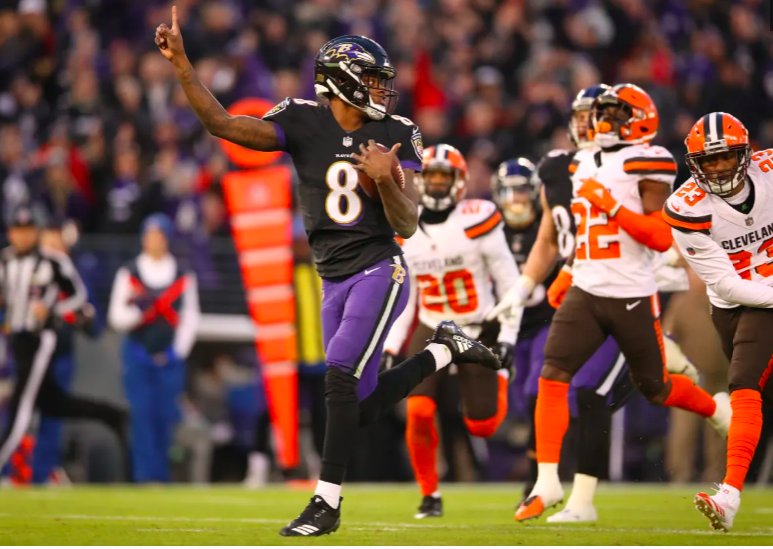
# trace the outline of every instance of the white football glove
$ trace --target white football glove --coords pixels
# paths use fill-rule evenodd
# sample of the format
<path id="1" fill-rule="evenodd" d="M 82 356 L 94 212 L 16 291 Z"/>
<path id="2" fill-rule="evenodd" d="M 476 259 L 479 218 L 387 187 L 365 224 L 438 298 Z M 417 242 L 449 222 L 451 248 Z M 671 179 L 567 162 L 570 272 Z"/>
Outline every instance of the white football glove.
<path id="1" fill-rule="evenodd" d="M 503 296 L 499 302 L 487 315 L 486 320 L 492 320 L 497 319 L 503 325 L 513 325 L 517 328 L 520 324 L 521 319 L 526 302 L 536 286 L 536 282 L 528 276 L 521 275 L 515 285 Z"/>

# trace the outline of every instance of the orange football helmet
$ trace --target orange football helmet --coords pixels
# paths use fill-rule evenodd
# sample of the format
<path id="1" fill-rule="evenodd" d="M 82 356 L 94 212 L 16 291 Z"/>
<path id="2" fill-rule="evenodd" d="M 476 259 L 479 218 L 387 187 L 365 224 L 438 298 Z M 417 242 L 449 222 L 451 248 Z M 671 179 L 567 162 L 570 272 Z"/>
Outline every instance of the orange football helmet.
<path id="1" fill-rule="evenodd" d="M 659 123 L 659 119 L 657 109 L 651 97 L 641 88 L 632 84 L 619 84 L 596 98 L 591 109 L 591 133 L 596 144 L 604 148 L 622 144 L 640 144 L 649 142 L 656 136 Z"/>
<path id="2" fill-rule="evenodd" d="M 695 123 L 685 140 L 687 150 L 686 161 L 694 180 L 704 191 L 719 195 L 728 195 L 744 181 L 751 158 L 748 129 L 735 117 L 725 112 L 714 112 L 704 116 Z"/>
<path id="3" fill-rule="evenodd" d="M 452 146 L 445 144 L 439 144 L 425 149 L 423 153 L 422 172 L 418 180 L 418 189 L 420 193 L 422 203 L 426 208 L 437 211 L 442 211 L 452 207 L 464 198 L 467 175 L 467 167 L 465 159 L 459 150 Z"/>

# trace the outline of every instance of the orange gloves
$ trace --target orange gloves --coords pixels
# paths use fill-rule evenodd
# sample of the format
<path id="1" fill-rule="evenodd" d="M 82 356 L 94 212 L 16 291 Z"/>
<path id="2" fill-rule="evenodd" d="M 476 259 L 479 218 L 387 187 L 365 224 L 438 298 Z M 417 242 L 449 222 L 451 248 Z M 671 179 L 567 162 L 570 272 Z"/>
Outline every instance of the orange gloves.
<path id="1" fill-rule="evenodd" d="M 547 298 L 550 305 L 554 308 L 558 309 L 570 287 L 572 286 L 573 276 L 570 267 L 566 265 L 560 270 L 558 275 L 547 291 Z"/>
<path id="2" fill-rule="evenodd" d="M 601 183 L 590 178 L 583 181 L 583 186 L 578 190 L 577 195 L 586 199 L 595 207 L 599 210 L 607 214 L 611 217 L 615 216 L 620 207 L 618 203 Z"/>

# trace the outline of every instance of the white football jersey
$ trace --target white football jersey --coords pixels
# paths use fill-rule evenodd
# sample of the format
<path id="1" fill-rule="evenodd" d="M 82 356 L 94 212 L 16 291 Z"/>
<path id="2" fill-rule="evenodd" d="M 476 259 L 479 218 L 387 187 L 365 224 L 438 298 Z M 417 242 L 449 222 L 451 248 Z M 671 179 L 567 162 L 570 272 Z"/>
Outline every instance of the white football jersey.
<path id="1" fill-rule="evenodd" d="M 753 185 L 754 203 L 750 212 L 741 213 L 720 197 L 703 191 L 691 178 L 668 198 L 663 211 L 664 219 L 671 225 L 674 238 L 682 254 L 706 285 L 710 303 L 721 308 L 731 308 L 741 305 L 756 307 L 773 307 L 773 149 L 754 153 L 748 169 L 747 185 Z"/>
<path id="2" fill-rule="evenodd" d="M 643 206 L 639 190 L 639 181 L 650 180 L 663 182 L 671 188 L 676 176 L 677 166 L 671 154 L 664 147 L 645 145 L 632 145 L 613 152 L 604 152 L 597 148 L 578 151 L 573 160 L 573 191 L 572 210 L 577 228 L 575 258 L 573 266 L 573 283 L 583 290 L 596 296 L 616 298 L 626 298 L 653 295 L 658 291 L 653 261 L 657 253 L 638 242 L 619 226 L 617 222 L 595 208 L 584 198 L 577 197 L 577 193 L 585 179 L 592 178 L 602 184 L 619 204 L 634 213 L 644 214 Z"/>
<path id="3" fill-rule="evenodd" d="M 403 243 L 404 256 L 410 279 L 410 299 L 403 314 L 396 320 L 385 342 L 385 349 L 396 354 L 402 346 L 412 325 L 417 308 L 420 323 L 432 328 L 444 320 L 452 320 L 461 326 L 480 325 L 496 303 L 494 285 L 500 298 L 517 282 L 519 271 L 505 238 L 501 215 L 494 203 L 486 200 L 462 200 L 444 222 L 436 224 L 421 224 L 414 235 Z M 470 329 L 468 334 L 477 338 L 477 329 Z"/>

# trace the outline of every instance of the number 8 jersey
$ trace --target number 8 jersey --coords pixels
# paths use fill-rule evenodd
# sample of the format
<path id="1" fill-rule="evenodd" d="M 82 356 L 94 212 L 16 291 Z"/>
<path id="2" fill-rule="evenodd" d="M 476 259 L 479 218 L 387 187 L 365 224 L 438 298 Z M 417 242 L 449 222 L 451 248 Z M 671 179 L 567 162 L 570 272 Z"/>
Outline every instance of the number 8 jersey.
<path id="1" fill-rule="evenodd" d="M 586 149 L 576 153 L 572 162 L 573 197 L 571 207 L 577 228 L 575 258 L 573 266 L 573 283 L 583 290 L 593 295 L 612 298 L 627 298 L 654 295 L 658 290 L 655 274 L 655 259 L 658 253 L 639 243 L 624 230 L 620 228 L 617 222 L 592 206 L 586 199 L 577 196 L 577 192 L 582 186 L 585 179 L 592 178 L 600 182 L 620 205 L 637 214 L 644 214 L 643 205 L 639 190 L 639 182 L 643 180 L 659 181 L 672 188 L 677 172 L 677 165 L 671 154 L 664 147 L 647 145 L 630 145 L 609 153 L 597 148 Z"/>
<path id="2" fill-rule="evenodd" d="M 445 221 L 430 224 L 421 222 L 416 233 L 402 245 L 411 280 L 409 304 L 392 327 L 384 346 L 391 352 L 397 353 L 408 335 L 414 319 L 418 302 L 418 315 L 422 324 L 433 328 L 441 320 L 453 320 L 463 326 L 480 325 L 495 304 L 494 285 L 498 296 L 502 296 L 517 282 L 519 271 L 505 237 L 501 215 L 494 203 L 486 200 L 462 200 L 448 215 Z M 515 341 L 515 330 L 511 337 Z"/>
<path id="3" fill-rule="evenodd" d="M 367 197 L 358 184 L 358 173 L 354 168 L 355 161 L 350 155 L 371 139 L 390 148 L 397 143 L 401 144 L 398 154 L 402 167 L 420 172 L 422 159 L 422 140 L 419 128 L 408 119 L 397 116 L 386 116 L 382 121 L 369 120 L 357 130 L 348 132 L 341 128 L 329 108 L 312 101 L 287 98 L 268 112 L 263 118 L 276 124 L 278 140 L 283 150 L 291 155 L 299 180 L 298 190 L 305 229 L 319 275 L 328 278 L 350 275 L 361 271 L 380 261 L 401 254 L 400 247 L 394 239 L 394 231 L 387 220 L 382 204 Z"/>

